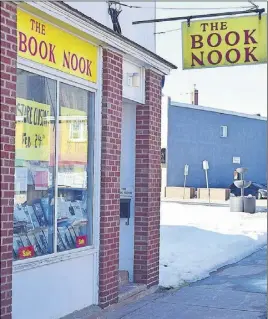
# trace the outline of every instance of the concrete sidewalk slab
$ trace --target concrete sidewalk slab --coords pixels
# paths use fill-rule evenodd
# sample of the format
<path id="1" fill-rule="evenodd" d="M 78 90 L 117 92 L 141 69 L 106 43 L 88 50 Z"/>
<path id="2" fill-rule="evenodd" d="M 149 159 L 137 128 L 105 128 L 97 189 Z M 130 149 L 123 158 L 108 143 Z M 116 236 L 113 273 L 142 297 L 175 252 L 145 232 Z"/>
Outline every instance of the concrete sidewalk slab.
<path id="1" fill-rule="evenodd" d="M 198 282 L 192 284 L 179 290 L 175 290 L 164 293 L 156 293 L 146 297 L 136 302 L 129 304 L 110 310 L 103 311 L 95 318 L 104 319 L 193 319 L 267 319 L 266 312 L 267 307 L 266 294 L 267 294 L 266 283 L 267 274 L 266 269 L 267 247 L 264 248 L 234 265 L 224 267 L 207 278 Z M 90 317 L 88 319 L 94 318 Z"/>
<path id="2" fill-rule="evenodd" d="M 134 313 L 127 315 L 123 317 L 102 317 L 108 319 L 120 319 L 118 318 L 127 319 L 190 319 L 257 319 L 264 318 L 262 312 L 253 312 L 224 309 L 207 307 L 195 306 L 178 305 L 174 304 L 164 307 L 159 305 L 152 305 L 152 307 L 148 307 L 145 309 L 140 309 Z"/>

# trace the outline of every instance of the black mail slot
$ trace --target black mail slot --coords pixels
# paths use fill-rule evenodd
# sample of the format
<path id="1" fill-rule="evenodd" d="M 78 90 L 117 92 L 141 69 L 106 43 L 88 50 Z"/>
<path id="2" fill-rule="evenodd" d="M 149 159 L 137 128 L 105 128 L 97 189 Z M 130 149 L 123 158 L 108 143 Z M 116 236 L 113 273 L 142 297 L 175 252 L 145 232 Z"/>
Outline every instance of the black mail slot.
<path id="1" fill-rule="evenodd" d="M 120 218 L 125 218 L 129 219 L 130 217 L 130 201 L 132 200 L 128 199 L 120 199 Z"/>

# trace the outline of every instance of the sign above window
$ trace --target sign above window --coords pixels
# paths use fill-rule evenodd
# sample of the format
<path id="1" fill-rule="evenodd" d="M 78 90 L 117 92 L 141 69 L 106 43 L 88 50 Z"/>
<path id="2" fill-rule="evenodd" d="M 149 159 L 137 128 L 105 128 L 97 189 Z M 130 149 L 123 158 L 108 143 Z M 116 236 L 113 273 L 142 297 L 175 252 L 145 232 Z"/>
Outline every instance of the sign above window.
<path id="1" fill-rule="evenodd" d="M 76 36 L 72 35 L 49 23 L 18 9 L 17 18 L 17 24 L 18 34 L 17 38 L 18 44 L 18 55 L 21 57 L 61 71 L 84 79 L 88 81 L 96 83 L 97 79 L 98 49 L 97 47 L 83 40 Z"/>

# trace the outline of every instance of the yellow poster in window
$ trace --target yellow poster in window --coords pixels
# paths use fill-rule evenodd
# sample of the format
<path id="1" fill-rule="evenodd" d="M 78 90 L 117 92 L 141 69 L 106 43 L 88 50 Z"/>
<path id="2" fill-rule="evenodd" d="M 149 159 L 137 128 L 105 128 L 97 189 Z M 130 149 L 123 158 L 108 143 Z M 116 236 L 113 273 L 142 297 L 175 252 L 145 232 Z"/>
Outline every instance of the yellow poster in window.
<path id="1" fill-rule="evenodd" d="M 17 98 L 16 130 L 16 138 L 15 142 L 16 148 L 16 160 L 37 161 L 49 161 L 50 157 L 50 142 L 51 130 L 53 130 L 53 123 L 51 122 L 50 111 L 50 106 L 46 104 L 42 104 L 37 102 L 20 98 Z"/>

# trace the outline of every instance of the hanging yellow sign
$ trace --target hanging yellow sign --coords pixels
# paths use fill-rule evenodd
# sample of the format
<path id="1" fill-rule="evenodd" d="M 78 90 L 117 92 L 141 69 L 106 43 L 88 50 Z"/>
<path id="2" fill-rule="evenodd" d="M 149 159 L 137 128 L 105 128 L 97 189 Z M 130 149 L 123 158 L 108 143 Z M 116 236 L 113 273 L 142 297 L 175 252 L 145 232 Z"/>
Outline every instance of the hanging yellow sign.
<path id="1" fill-rule="evenodd" d="M 267 15 L 262 14 L 260 19 L 257 15 L 205 20 L 185 22 L 182 23 L 183 66 L 183 69 L 194 69 L 203 68 L 224 66 L 247 65 L 263 63 L 267 63 Z"/>
<path id="2" fill-rule="evenodd" d="M 27 161 L 31 160 L 36 161 L 49 161 L 50 155 L 50 133 L 53 128 L 50 122 L 50 106 L 48 105 L 39 103 L 34 101 L 17 98 L 16 130 L 16 137 L 15 141 L 16 149 L 16 159 L 26 160 Z"/>
<path id="3" fill-rule="evenodd" d="M 39 63 L 58 70 L 84 79 L 96 83 L 97 79 L 97 73 L 98 51 L 97 47 L 84 40 L 65 31 L 41 19 L 31 15 L 20 9 L 18 9 L 17 16 L 17 24 L 18 34 L 17 38 L 18 46 L 18 55 L 23 58 Z"/>

